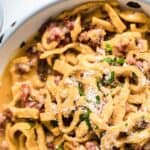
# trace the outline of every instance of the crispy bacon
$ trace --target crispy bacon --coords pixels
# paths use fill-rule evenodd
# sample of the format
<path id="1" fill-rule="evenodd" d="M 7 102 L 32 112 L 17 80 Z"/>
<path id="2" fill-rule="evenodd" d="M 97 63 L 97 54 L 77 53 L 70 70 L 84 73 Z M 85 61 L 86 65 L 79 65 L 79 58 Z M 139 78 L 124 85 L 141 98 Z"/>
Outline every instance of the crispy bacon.
<path id="1" fill-rule="evenodd" d="M 48 39 L 47 38 L 48 42 L 48 43 L 52 41 L 59 41 L 63 39 L 64 39 L 64 34 L 65 34 L 63 30 L 59 27 L 52 27 L 54 28 L 50 29 L 49 34 L 50 32 L 50 35 Z"/>
<path id="2" fill-rule="evenodd" d="M 99 149 L 96 143 L 91 141 L 90 141 L 85 144 L 85 145 L 87 149 L 88 150 L 99 150 Z"/>
<path id="3" fill-rule="evenodd" d="M 70 30 L 73 30 L 74 26 L 74 21 L 68 20 L 69 19 L 65 20 L 66 27 Z"/>
<path id="4" fill-rule="evenodd" d="M 58 76 L 55 76 L 55 80 L 54 80 L 56 84 L 57 85 L 58 85 L 62 78 L 60 75 L 56 75 Z"/>
<path id="5" fill-rule="evenodd" d="M 48 149 L 49 150 L 55 150 L 54 144 L 52 143 L 48 143 L 46 144 Z"/>
<path id="6" fill-rule="evenodd" d="M 5 109 L 2 114 L 1 112 L 0 115 L 0 134 L 4 134 L 5 128 L 7 121 L 11 121 L 12 119 L 13 114 L 12 113 L 9 109 Z"/>
<path id="7" fill-rule="evenodd" d="M 6 120 L 6 116 L 3 115 L 5 114 L 0 113 L 0 134 L 3 134 L 4 132 L 6 122 L 7 118 Z"/>
<path id="8" fill-rule="evenodd" d="M 44 108 L 44 103 L 41 103 L 37 101 L 33 100 L 26 100 L 24 104 L 24 107 L 35 108 L 39 110 L 41 112 L 45 111 L 43 110 Z"/>
<path id="9" fill-rule="evenodd" d="M 1 142 L 0 145 L 0 150 L 9 150 L 8 144 L 5 140 Z"/>
<path id="10" fill-rule="evenodd" d="M 136 63 L 136 58 L 135 58 L 132 56 L 128 56 L 126 62 L 131 65 L 135 65 Z"/>
<path id="11" fill-rule="evenodd" d="M 89 44 L 90 46 L 95 48 L 101 45 L 102 40 L 103 41 L 105 33 L 102 29 L 92 29 L 88 31 L 84 31 L 80 34 L 78 39 L 80 42 Z"/>
<path id="12" fill-rule="evenodd" d="M 27 100 L 30 94 L 30 88 L 28 84 L 22 84 L 21 88 L 22 92 L 21 96 L 21 100 L 24 102 Z"/>

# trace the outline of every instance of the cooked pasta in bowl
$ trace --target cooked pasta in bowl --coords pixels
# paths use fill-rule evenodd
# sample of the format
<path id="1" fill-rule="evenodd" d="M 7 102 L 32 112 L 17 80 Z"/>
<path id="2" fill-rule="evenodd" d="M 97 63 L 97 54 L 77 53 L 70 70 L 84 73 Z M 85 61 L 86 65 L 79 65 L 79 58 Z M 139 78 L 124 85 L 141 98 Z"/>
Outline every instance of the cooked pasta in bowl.
<path id="1" fill-rule="evenodd" d="M 55 17 L 49 19 L 39 30 L 33 37 L 26 41 L 21 43 L 18 53 L 11 59 L 4 72 L 2 79 L 0 91 L 1 103 L 0 124 L 1 142 L 0 149 L 17 150 L 150 150 L 150 39 L 150 20 L 149 16 L 142 12 L 122 8 L 117 1 L 104 2 L 100 0 L 96 2 L 92 1 L 77 6 L 61 13 Z"/>

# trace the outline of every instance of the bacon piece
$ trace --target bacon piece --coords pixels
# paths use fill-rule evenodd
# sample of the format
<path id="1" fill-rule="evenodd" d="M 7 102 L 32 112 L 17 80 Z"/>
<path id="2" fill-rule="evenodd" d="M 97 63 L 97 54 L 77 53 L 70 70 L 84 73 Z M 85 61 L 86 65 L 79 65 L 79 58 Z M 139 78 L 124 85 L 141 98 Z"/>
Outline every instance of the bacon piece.
<path id="1" fill-rule="evenodd" d="M 16 63 L 15 65 L 16 69 L 16 73 L 17 72 L 21 74 L 28 73 L 31 69 L 33 67 L 37 64 L 37 58 L 33 58 L 27 61 L 28 62 L 24 62 Z"/>
<path id="2" fill-rule="evenodd" d="M 30 94 L 30 88 L 28 84 L 22 84 L 21 88 L 22 92 L 21 97 L 21 99 L 24 103 L 26 101 Z"/>
<path id="3" fill-rule="evenodd" d="M 62 76 L 58 75 L 56 77 L 55 75 L 55 80 L 53 81 L 57 84 L 55 85 L 58 85 L 62 78 Z"/>
<path id="4" fill-rule="evenodd" d="M 5 114 L 0 113 L 0 134 L 3 134 L 4 132 L 6 122 L 7 118 L 6 120 L 6 116 L 3 115 Z"/>
<path id="5" fill-rule="evenodd" d="M 131 65 L 135 65 L 136 63 L 136 59 L 132 56 L 128 56 L 126 62 Z"/>
<path id="6" fill-rule="evenodd" d="M 90 141 L 85 144 L 85 145 L 87 149 L 88 150 L 99 150 L 99 149 L 96 143 L 91 141 Z"/>
<path id="7" fill-rule="evenodd" d="M 7 121 L 11 121 L 12 119 L 12 115 L 13 115 L 11 111 L 9 109 L 5 109 L 3 113 L 0 113 L 0 134 L 4 134 L 5 128 Z"/>
<path id="8" fill-rule="evenodd" d="M 64 38 L 64 35 L 59 27 L 53 27 L 50 31 L 50 37 L 48 38 L 48 42 L 51 41 L 49 42 L 54 41 L 60 40 Z"/>
<path id="9" fill-rule="evenodd" d="M 49 150 L 55 150 L 54 144 L 52 143 L 48 143 L 46 144 L 48 149 Z"/>
<path id="10" fill-rule="evenodd" d="M 9 150 L 8 144 L 7 141 L 6 142 L 5 140 L 1 142 L 0 145 L 0 150 Z"/>
<path id="11" fill-rule="evenodd" d="M 101 41 L 103 41 L 105 33 L 104 30 L 100 29 L 90 29 L 92 30 L 82 32 L 79 37 L 79 41 L 84 43 L 88 43 L 89 45 L 93 47 L 97 47 L 101 45 Z"/>
<path id="12" fill-rule="evenodd" d="M 137 67 L 141 70 L 143 70 L 143 62 L 141 61 L 136 61 L 135 63 Z"/>
<path id="13" fill-rule="evenodd" d="M 21 74 L 28 73 L 30 70 L 30 65 L 28 64 L 23 63 L 19 63 L 17 64 L 16 65 L 16 71 Z"/>
<path id="14" fill-rule="evenodd" d="M 58 26 L 54 27 L 49 29 L 48 28 L 49 36 L 47 40 L 48 44 L 49 43 L 52 41 L 60 41 L 64 39 L 65 39 L 65 33 L 66 35 L 69 31 L 68 28 L 64 27 L 58 27 L 60 26 L 56 27 Z"/>
<path id="15" fill-rule="evenodd" d="M 24 107 L 35 108 L 39 110 L 41 112 L 45 111 L 43 109 L 44 103 L 41 103 L 37 101 L 31 100 L 26 100 L 24 104 Z"/>
<path id="16" fill-rule="evenodd" d="M 74 21 L 68 20 L 69 19 L 65 20 L 66 27 L 70 30 L 73 30 L 74 26 Z"/>

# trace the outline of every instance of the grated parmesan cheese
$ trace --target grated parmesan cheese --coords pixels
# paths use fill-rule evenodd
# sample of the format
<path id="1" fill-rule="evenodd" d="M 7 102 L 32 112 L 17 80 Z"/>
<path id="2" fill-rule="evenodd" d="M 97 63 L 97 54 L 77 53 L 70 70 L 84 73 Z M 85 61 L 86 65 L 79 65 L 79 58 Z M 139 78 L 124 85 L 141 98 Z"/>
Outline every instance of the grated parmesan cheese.
<path id="1" fill-rule="evenodd" d="M 69 77 L 65 78 L 65 79 L 64 83 L 70 85 L 78 86 L 78 80 L 77 82 L 76 78 L 72 77 Z"/>
<path id="2" fill-rule="evenodd" d="M 52 103 L 51 107 L 52 105 L 52 110 L 56 115 L 58 112 L 57 105 L 54 103 Z"/>
<path id="3" fill-rule="evenodd" d="M 95 74 L 95 71 L 91 70 L 89 71 L 85 71 L 83 74 L 83 78 L 85 78 L 91 76 Z"/>
<path id="4" fill-rule="evenodd" d="M 87 88 L 86 95 L 86 99 L 89 101 L 96 101 L 97 91 L 97 90 L 90 86 Z"/>
<path id="5" fill-rule="evenodd" d="M 88 102 L 87 105 L 87 106 L 92 112 L 97 113 L 101 113 L 102 110 L 104 105 L 105 105 L 105 104 L 102 100 L 100 104 L 97 104 L 96 101 L 96 96 L 98 95 L 98 91 L 94 88 L 90 86 L 87 88 L 86 94 L 86 98 Z"/>

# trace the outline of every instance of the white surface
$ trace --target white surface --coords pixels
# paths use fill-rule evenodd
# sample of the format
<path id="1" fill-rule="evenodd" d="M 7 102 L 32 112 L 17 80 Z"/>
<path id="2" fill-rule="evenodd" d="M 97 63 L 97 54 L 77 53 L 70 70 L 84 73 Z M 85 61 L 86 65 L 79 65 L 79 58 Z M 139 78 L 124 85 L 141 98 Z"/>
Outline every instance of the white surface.
<path id="1" fill-rule="evenodd" d="M 7 30 L 8 26 L 12 24 L 15 20 L 18 21 L 22 19 L 19 19 L 26 16 L 32 11 L 38 9 L 42 6 L 44 6 L 48 4 L 48 2 L 52 1 L 54 0 L 0 0 L 0 3 L 2 6 L 4 14 L 4 20 L 3 25 L 2 32 L 6 30 Z"/>

